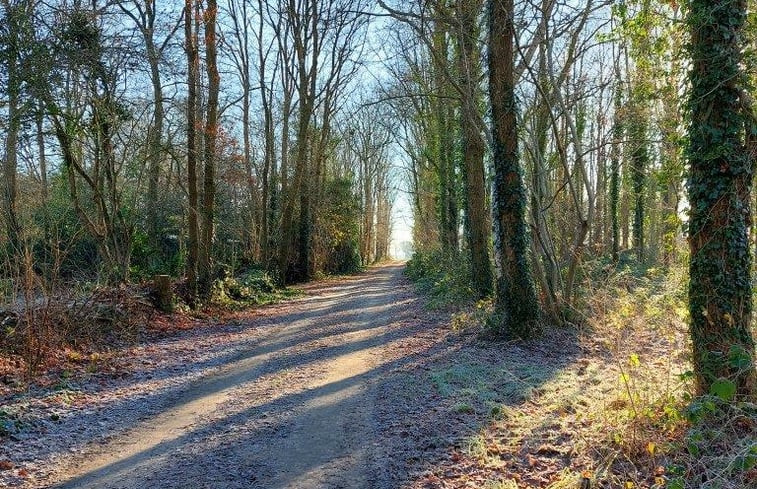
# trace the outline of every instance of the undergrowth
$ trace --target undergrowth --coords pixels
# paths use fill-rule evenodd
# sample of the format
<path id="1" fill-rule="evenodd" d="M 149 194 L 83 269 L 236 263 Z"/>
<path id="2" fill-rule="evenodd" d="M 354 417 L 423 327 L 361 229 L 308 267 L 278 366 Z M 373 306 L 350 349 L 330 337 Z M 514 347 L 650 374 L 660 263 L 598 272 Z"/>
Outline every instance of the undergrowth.
<path id="1" fill-rule="evenodd" d="M 436 251 L 416 252 L 407 263 L 405 273 L 416 285 L 419 291 L 427 296 L 429 307 L 433 309 L 460 308 L 471 305 L 475 299 L 475 293 L 471 284 L 471 269 L 469 260 L 461 256 L 448 256 L 437 249 Z"/>
<path id="2" fill-rule="evenodd" d="M 702 488 L 721 489 L 757 487 L 757 410 L 753 402 L 739 402 L 733 398 L 726 381 L 706 396 L 694 397 L 690 356 L 690 341 L 688 332 L 687 263 L 681 262 L 667 269 L 649 268 L 640 273 L 638 268 L 624 267 L 612 273 L 595 287 L 590 287 L 586 294 L 587 323 L 593 333 L 599 332 L 609 348 L 612 360 L 619 372 L 617 387 L 624 407 L 616 410 L 615 415 L 606 417 L 618 454 L 627 465 L 637 466 L 652 459 L 657 462 L 653 481 L 657 486 L 675 489 Z"/>
<path id="3" fill-rule="evenodd" d="M 254 269 L 215 280 L 212 299 L 203 311 L 191 311 L 182 300 L 182 285 L 175 281 L 172 285 L 174 312 L 166 316 L 157 310 L 152 284 L 111 286 L 92 283 L 85 283 L 53 289 L 29 267 L 21 280 L 15 281 L 12 289 L 0 304 L 0 389 L 5 385 L 15 388 L 29 383 L 54 366 L 58 368 L 72 363 L 71 355 L 87 355 L 136 343 L 155 334 L 161 335 L 182 329 L 197 319 L 281 301 L 299 295 L 298 290 L 279 287 L 266 272 Z"/>
<path id="4" fill-rule="evenodd" d="M 226 309 L 235 310 L 243 309 L 258 305 L 264 305 L 273 303 L 297 296 L 299 294 L 296 289 L 279 287 L 271 276 L 263 270 L 257 269 L 251 269 L 235 275 L 216 280 L 213 287 L 211 303 L 216 306 L 220 306 Z"/>
<path id="5" fill-rule="evenodd" d="M 757 406 L 753 400 L 735 400 L 727 383 L 704 396 L 694 397 L 688 326 L 687 265 L 683 260 L 667 268 L 644 267 L 628 259 L 616 265 L 598 260 L 583 265 L 580 296 L 575 306 L 575 325 L 548 330 L 544 338 L 521 347 L 532 352 L 533 358 L 516 354 L 520 350 L 503 344 L 501 356 L 493 366 L 472 361 L 432 373 L 430 381 L 458 413 L 489 413 L 486 427 L 463 443 L 463 452 L 482 471 L 489 472 L 492 487 L 574 487 L 587 478 L 595 488 L 743 489 L 757 486 Z M 475 302 L 465 294 L 468 276 L 438 254 L 416 255 L 408 266 L 408 274 L 431 299 L 432 305 L 466 304 L 451 317 L 454 330 L 484 332 L 493 307 L 490 301 Z M 532 387 L 523 398 L 508 390 L 509 383 L 498 374 L 509 371 L 515 379 L 528 379 L 543 360 L 537 349 L 551 347 L 562 334 L 575 334 L 582 353 L 539 381 L 526 380 Z"/>
<path id="6" fill-rule="evenodd" d="M 67 291 L 66 295 L 55 295 L 39 290 L 16 302 L 14 306 L 0 311 L 0 361 L 0 371 L 6 370 L 7 365 L 22 365 L 23 378 L 28 381 L 64 350 L 71 348 L 85 350 L 132 343 L 137 340 L 144 325 L 153 313 L 152 306 L 138 287 L 113 287 L 97 286 L 91 288 Z"/>

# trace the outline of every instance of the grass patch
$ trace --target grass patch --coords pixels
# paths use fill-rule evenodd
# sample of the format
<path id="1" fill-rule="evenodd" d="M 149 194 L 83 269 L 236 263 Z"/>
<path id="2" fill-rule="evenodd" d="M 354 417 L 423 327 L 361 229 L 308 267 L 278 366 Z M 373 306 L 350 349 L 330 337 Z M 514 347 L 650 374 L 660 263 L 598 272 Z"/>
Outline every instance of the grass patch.
<path id="1" fill-rule="evenodd" d="M 430 372 L 431 383 L 440 396 L 447 398 L 455 407 L 455 411 L 493 415 L 499 415 L 506 410 L 504 406 L 522 403 L 533 395 L 541 384 L 553 374 L 549 368 L 536 362 L 532 363 L 516 358 L 508 358 L 501 364 L 486 360 L 481 361 L 468 353 L 456 359 L 455 364 L 444 366 Z M 491 354 L 484 354 L 485 358 Z"/>
<path id="2" fill-rule="evenodd" d="M 16 413 L 8 408 L 2 407 L 0 410 L 0 438 L 10 436 L 20 432 L 24 427 L 24 423 Z"/>
<path id="3" fill-rule="evenodd" d="M 753 402 L 726 404 L 715 396 L 693 398 L 689 347 L 686 263 L 679 263 L 669 269 L 643 267 L 627 260 L 617 267 L 604 263 L 588 263 L 582 271 L 582 289 L 573 314 L 574 329 L 549 329 L 542 340 L 524 343 L 495 344 L 493 349 L 463 346 L 454 362 L 430 372 L 432 387 L 458 411 L 465 405 L 489 421 L 461 444 L 463 459 L 450 469 L 493 483 L 515 483 L 519 487 L 577 488 L 588 479 L 593 488 L 743 489 L 757 486 L 757 407 Z M 452 318 L 452 328 L 463 333 L 484 331 L 491 304 L 483 301 L 457 311 Z"/>
<path id="4" fill-rule="evenodd" d="M 518 489 L 517 481 L 511 480 L 507 480 L 505 481 L 486 481 L 483 486 L 483 489 Z"/>

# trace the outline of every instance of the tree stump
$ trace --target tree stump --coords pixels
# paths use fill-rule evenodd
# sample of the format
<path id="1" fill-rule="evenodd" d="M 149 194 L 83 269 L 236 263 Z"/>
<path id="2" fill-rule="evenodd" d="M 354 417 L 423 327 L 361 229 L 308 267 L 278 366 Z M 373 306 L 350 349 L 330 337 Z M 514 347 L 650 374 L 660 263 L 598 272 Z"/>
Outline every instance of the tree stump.
<path id="1" fill-rule="evenodd" d="M 155 275 L 153 279 L 153 297 L 155 306 L 161 311 L 168 313 L 173 312 L 174 304 L 174 299 L 171 284 L 170 275 Z"/>

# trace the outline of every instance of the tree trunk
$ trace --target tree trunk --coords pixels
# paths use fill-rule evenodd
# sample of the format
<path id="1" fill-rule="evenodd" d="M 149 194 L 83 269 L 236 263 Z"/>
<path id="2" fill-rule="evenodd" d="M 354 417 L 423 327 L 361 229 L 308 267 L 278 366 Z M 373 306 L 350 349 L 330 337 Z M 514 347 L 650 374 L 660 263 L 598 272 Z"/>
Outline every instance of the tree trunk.
<path id="1" fill-rule="evenodd" d="M 362 163 L 363 169 L 362 181 L 363 191 L 363 214 L 362 245 L 361 254 L 364 265 L 369 265 L 372 261 L 373 257 L 372 250 L 372 245 L 374 237 L 374 202 L 373 197 L 374 193 L 373 188 L 373 174 L 370 170 L 370 158 L 367 154 Z"/>
<path id="2" fill-rule="evenodd" d="M 2 186 L 3 198 L 3 211 L 8 242 L 8 252 L 12 255 L 21 256 L 21 232 L 17 212 L 17 164 L 18 138 L 21 125 L 21 102 L 20 98 L 21 82 L 18 63 L 19 59 L 18 32 L 21 28 L 20 22 L 24 21 L 20 6 L 6 4 L 5 8 L 10 31 L 9 48 L 3 57 L 7 60 L 7 84 L 8 106 L 8 124 L 5 142 L 5 152 L 3 160 L 3 182 Z"/>
<path id="3" fill-rule="evenodd" d="M 310 277 L 310 255 L 312 227 L 309 190 L 311 171 L 308 159 L 310 140 L 309 134 L 317 93 L 316 79 L 318 73 L 320 48 L 319 15 L 318 1 L 302 6 L 303 12 L 292 9 L 288 13 L 293 30 L 294 46 L 297 62 L 296 68 L 298 99 L 297 144 L 295 156 L 293 181 L 286 195 L 287 199 L 282 218 L 282 240 L 279 257 L 279 271 L 285 279 L 293 281 L 307 281 Z M 290 251 L 297 242 L 294 268 L 290 262 Z M 299 212 L 296 228 L 299 236 L 295 236 L 295 209 L 299 202 Z"/>
<path id="4" fill-rule="evenodd" d="M 458 220 L 457 193 L 454 169 L 454 152 L 452 128 L 452 105 L 449 96 L 449 69 L 448 65 L 449 47 L 447 40 L 447 28 L 442 20 L 438 19 L 433 23 L 432 42 L 433 58 L 431 75 L 435 96 L 431 102 L 433 107 L 434 131 L 433 137 L 434 151 L 434 162 L 437 167 L 438 181 L 438 192 L 439 234 L 443 253 L 447 256 L 456 256 L 458 251 Z M 435 16 L 442 18 L 445 14 L 446 2 L 437 2 Z"/>
<path id="5" fill-rule="evenodd" d="M 619 258 L 620 236 L 619 209 L 620 185 L 620 146 L 623 136 L 623 126 L 620 112 L 622 103 L 622 92 L 619 81 L 615 90 L 614 101 L 614 111 L 613 134 L 610 163 L 611 163 L 609 196 L 610 200 L 610 217 L 612 225 L 612 256 L 613 262 L 617 263 Z"/>
<path id="6" fill-rule="evenodd" d="M 495 256 L 497 264 L 496 299 L 496 308 L 501 317 L 500 332 L 506 336 L 526 338 L 537 334 L 540 313 L 528 259 L 528 234 L 525 222 L 526 192 L 522 179 L 517 150 L 517 127 L 514 67 L 514 46 L 515 32 L 513 0 L 488 0 L 489 54 L 489 87 L 493 130 L 492 137 L 494 172 L 494 228 Z"/>
<path id="7" fill-rule="evenodd" d="M 457 33 L 458 43 L 458 67 L 462 91 L 461 95 L 462 149 L 466 191 L 466 213 L 468 225 L 467 237 L 471 256 L 471 267 L 474 288 L 479 298 L 484 298 L 491 293 L 493 282 L 488 246 L 489 236 L 486 199 L 487 193 L 484 168 L 485 143 L 481 133 L 479 123 L 481 118 L 478 112 L 478 91 L 480 74 L 479 61 L 477 20 L 481 5 L 479 1 L 468 0 L 458 3 L 460 28 Z"/>
<path id="8" fill-rule="evenodd" d="M 3 197 L 5 225 L 8 241 L 8 248 L 11 254 L 20 254 L 21 236 L 17 213 L 17 149 L 20 124 L 20 111 L 18 94 L 16 90 L 9 90 L 8 111 L 9 122 L 5 142 L 5 153 L 3 161 Z"/>
<path id="9" fill-rule="evenodd" d="M 43 126 L 43 107 L 39 106 L 35 115 L 36 131 L 36 141 L 39 161 L 40 181 L 42 188 L 42 198 L 44 203 L 47 204 L 49 190 L 47 173 L 48 173 L 46 153 Z M 46 221 L 45 228 L 47 229 L 50 223 Z M 45 205 L 45 213 L 48 209 Z"/>
<path id="10" fill-rule="evenodd" d="M 150 75 L 152 84 L 154 109 L 153 116 L 153 123 L 148 133 L 148 178 L 147 201 L 147 229 L 149 241 L 154 251 L 158 253 L 160 258 L 163 259 L 163 250 L 160 244 L 162 231 L 159 220 L 159 211 L 161 207 L 158 201 L 158 194 L 161 164 L 163 160 L 163 151 L 162 140 L 164 121 L 164 110 L 162 84 L 159 67 L 159 54 L 152 37 L 152 29 L 145 31 L 145 38 L 148 62 L 150 66 Z"/>
<path id="11" fill-rule="evenodd" d="M 215 167 L 218 127 L 218 104 L 220 84 L 220 78 L 217 65 L 217 53 L 216 20 L 218 8 L 216 0 L 208 0 L 203 16 L 205 50 L 208 85 L 208 95 L 204 136 L 204 167 L 203 190 L 203 203 L 200 214 L 201 218 L 199 255 L 198 256 L 198 292 L 202 300 L 206 301 L 210 299 L 213 277 L 213 254 L 215 199 Z"/>
<path id="12" fill-rule="evenodd" d="M 634 107 L 629 128 L 629 139 L 632 146 L 630 161 L 630 171 L 634 211 L 632 227 L 633 247 L 639 262 L 643 262 L 645 254 L 644 225 L 645 216 L 646 178 L 646 170 L 649 159 L 647 145 L 647 127 L 644 114 L 639 107 Z"/>
<path id="13" fill-rule="evenodd" d="M 196 90 L 199 73 L 199 65 L 197 41 L 197 34 L 193 30 L 194 0 L 185 0 L 185 49 L 187 57 L 188 69 L 187 82 L 188 86 L 186 111 L 187 125 L 187 167 L 188 213 L 187 217 L 188 233 L 187 276 L 189 292 L 189 300 L 192 307 L 197 307 L 197 282 L 199 247 L 198 199 L 197 174 L 197 150 L 196 131 L 197 95 Z"/>
<path id="14" fill-rule="evenodd" d="M 260 96 L 263 114 L 264 147 L 262 181 L 261 214 L 260 237 L 259 235 L 261 261 L 266 269 L 270 267 L 272 255 L 271 225 L 274 221 L 276 184 L 275 171 L 275 127 L 271 105 L 271 91 L 266 76 L 267 53 L 264 48 L 264 30 L 265 22 L 263 16 L 263 0 L 258 0 L 258 23 L 256 35 L 258 43 L 258 76 Z"/>
<path id="15" fill-rule="evenodd" d="M 687 20 L 691 35 L 690 52 L 692 61 L 689 106 L 691 114 L 688 155 L 690 166 L 688 189 L 691 212 L 689 224 L 690 266 L 689 304 L 693 345 L 693 360 L 698 390 L 701 394 L 723 392 L 717 388 L 732 383 L 738 395 L 753 399 L 757 392 L 757 372 L 755 368 L 755 345 L 751 332 L 752 304 L 751 249 L 748 229 L 751 224 L 751 195 L 754 173 L 753 161 L 747 151 L 745 129 L 748 125 L 739 102 L 741 93 L 746 87 L 746 77 L 742 67 L 746 1 L 723 2 L 693 0 Z"/>

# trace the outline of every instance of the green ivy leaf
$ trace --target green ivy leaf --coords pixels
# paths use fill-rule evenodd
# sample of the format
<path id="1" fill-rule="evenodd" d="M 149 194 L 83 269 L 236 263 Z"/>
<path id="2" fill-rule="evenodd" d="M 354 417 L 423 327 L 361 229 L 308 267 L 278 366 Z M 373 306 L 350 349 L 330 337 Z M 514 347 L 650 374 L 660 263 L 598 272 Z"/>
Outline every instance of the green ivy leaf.
<path id="1" fill-rule="evenodd" d="M 733 464 L 733 468 L 739 471 L 744 472 L 749 471 L 757 465 L 757 443 L 750 448 L 748 453 L 739 456 L 734 460 Z"/>
<path id="2" fill-rule="evenodd" d="M 687 442 L 687 449 L 690 455 L 697 458 L 700 452 L 698 445 L 692 441 Z"/>
<path id="3" fill-rule="evenodd" d="M 729 362 L 732 367 L 737 369 L 740 371 L 746 371 L 752 367 L 752 363 L 750 354 L 740 345 L 732 345 L 729 352 Z"/>
<path id="4" fill-rule="evenodd" d="M 666 489 L 684 489 L 684 484 L 683 479 L 679 477 L 668 482 L 666 486 Z"/>
<path id="5" fill-rule="evenodd" d="M 718 397 L 724 401 L 730 401 L 735 395 L 737 389 L 735 383 L 727 379 L 721 378 L 712 383 L 710 387 L 710 394 L 714 395 Z"/>

